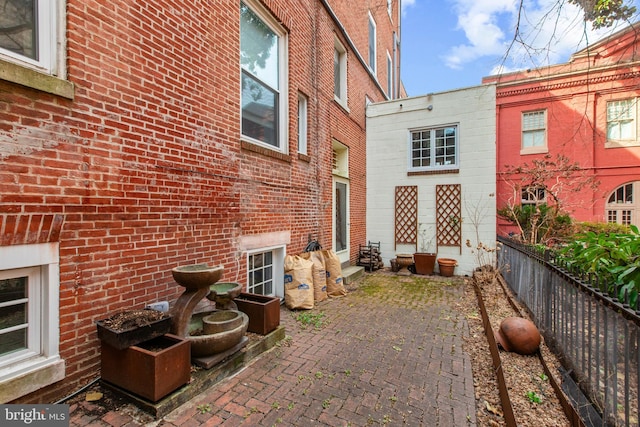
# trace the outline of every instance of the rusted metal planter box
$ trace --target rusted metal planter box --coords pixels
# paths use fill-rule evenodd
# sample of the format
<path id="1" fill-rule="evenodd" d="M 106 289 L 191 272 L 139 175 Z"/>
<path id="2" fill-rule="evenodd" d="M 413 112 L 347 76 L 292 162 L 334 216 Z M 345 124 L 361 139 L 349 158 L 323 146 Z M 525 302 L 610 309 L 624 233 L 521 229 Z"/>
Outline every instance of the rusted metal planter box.
<path id="1" fill-rule="evenodd" d="M 103 380 L 151 401 L 156 402 L 190 381 L 190 341 L 171 334 L 167 334 L 125 349 L 116 349 L 103 341 L 101 347 L 101 376 Z"/>
<path id="2" fill-rule="evenodd" d="M 276 329 L 280 323 L 280 298 L 250 293 L 241 293 L 234 300 L 239 310 L 247 314 L 249 318 L 248 331 L 251 332 L 265 335 Z"/>
<path id="3" fill-rule="evenodd" d="M 104 320 L 100 320 L 96 321 L 97 333 L 99 339 L 117 349 L 121 350 L 141 343 L 166 334 L 170 331 L 172 318 L 167 314 L 165 318 L 151 322 L 147 325 L 134 327 L 124 330 L 114 330 L 104 325 Z"/>

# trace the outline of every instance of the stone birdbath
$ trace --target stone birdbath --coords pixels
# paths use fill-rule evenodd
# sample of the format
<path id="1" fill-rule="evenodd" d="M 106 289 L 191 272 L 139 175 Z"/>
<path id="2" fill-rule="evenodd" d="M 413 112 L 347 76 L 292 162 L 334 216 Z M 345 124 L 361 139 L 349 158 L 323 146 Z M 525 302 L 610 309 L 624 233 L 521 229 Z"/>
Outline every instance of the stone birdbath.
<path id="1" fill-rule="evenodd" d="M 191 265 L 179 266 L 172 269 L 172 273 L 174 280 L 186 289 L 178 299 L 172 310 L 172 325 L 171 330 L 172 334 L 185 338 L 189 333 L 189 322 L 194 309 L 199 302 L 211 292 L 210 286 L 220 281 L 224 269 L 223 266 L 216 266 L 212 267 L 205 264 L 193 264 Z"/>
<path id="2" fill-rule="evenodd" d="M 234 300 L 242 292 L 242 287 L 239 283 L 229 282 L 219 282 L 214 284 L 210 285 L 210 293 L 206 296 L 210 301 L 214 301 L 216 309 L 221 310 L 237 310 L 237 306 Z"/>

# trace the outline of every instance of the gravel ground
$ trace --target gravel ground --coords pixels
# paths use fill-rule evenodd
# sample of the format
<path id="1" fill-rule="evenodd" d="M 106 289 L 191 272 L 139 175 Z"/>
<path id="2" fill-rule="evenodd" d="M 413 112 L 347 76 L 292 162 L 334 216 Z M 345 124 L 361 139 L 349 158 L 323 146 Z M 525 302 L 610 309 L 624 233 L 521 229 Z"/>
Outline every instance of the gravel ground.
<path id="1" fill-rule="evenodd" d="M 509 304 L 503 288 L 492 273 L 477 273 L 473 279 L 468 279 L 466 293 L 470 297 L 461 302 L 461 309 L 466 311 L 470 330 L 470 337 L 464 349 L 471 354 L 473 369 L 476 398 L 477 422 L 479 426 L 506 426 L 499 397 L 497 381 L 492 362 L 488 342 L 485 334 L 479 309 L 471 281 L 476 280 L 480 286 L 492 327 L 495 331 L 504 318 L 519 315 Z M 569 426 L 570 422 L 565 415 L 544 371 L 537 355 L 524 356 L 500 349 L 500 355 L 504 374 L 516 421 L 519 426 Z M 552 373 L 557 371 L 559 363 L 553 354 L 548 349 L 543 340 L 540 349 Z"/>

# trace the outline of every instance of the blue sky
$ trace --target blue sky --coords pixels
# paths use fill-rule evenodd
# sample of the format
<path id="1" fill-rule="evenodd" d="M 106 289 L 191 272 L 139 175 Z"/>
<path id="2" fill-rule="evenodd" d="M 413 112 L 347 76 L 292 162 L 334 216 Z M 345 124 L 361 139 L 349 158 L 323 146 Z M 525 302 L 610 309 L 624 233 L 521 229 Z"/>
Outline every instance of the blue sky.
<path id="1" fill-rule="evenodd" d="M 493 74 L 502 69 L 506 72 L 552 64 L 566 62 L 572 53 L 610 34 L 623 28 L 625 23 L 595 32 L 588 23 L 584 24 L 582 11 L 565 0 L 523 0 L 523 10 L 519 10 L 520 0 L 402 0 L 403 11 L 402 26 L 401 76 L 409 96 L 414 96 L 481 84 L 482 77 Z M 525 48 L 522 43 L 511 44 L 520 12 L 520 32 L 524 41 L 535 49 Z M 636 5 L 640 0 L 630 2 Z"/>

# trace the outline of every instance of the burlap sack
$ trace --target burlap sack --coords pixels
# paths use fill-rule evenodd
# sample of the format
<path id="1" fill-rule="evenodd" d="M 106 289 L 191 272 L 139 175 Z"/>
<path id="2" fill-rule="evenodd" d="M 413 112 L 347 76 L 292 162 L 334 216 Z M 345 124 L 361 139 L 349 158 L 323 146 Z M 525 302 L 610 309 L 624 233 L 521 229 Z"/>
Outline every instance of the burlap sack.
<path id="1" fill-rule="evenodd" d="M 285 304 L 288 309 L 311 309 L 314 307 L 313 276 L 312 274 L 313 262 L 309 260 L 306 260 L 299 256 L 286 255 L 284 267 L 285 271 L 284 279 L 285 295 Z"/>
<path id="2" fill-rule="evenodd" d="M 333 250 L 322 250 L 322 254 L 324 258 L 327 280 L 327 294 L 331 297 L 343 296 L 347 294 L 346 290 L 344 286 L 340 259 Z"/>
<path id="3" fill-rule="evenodd" d="M 327 291 L 327 285 L 325 263 L 323 255 L 320 251 L 312 251 L 310 252 L 303 252 L 300 256 L 313 262 L 312 274 L 313 278 L 314 298 L 315 302 L 323 301 L 328 298 Z"/>

